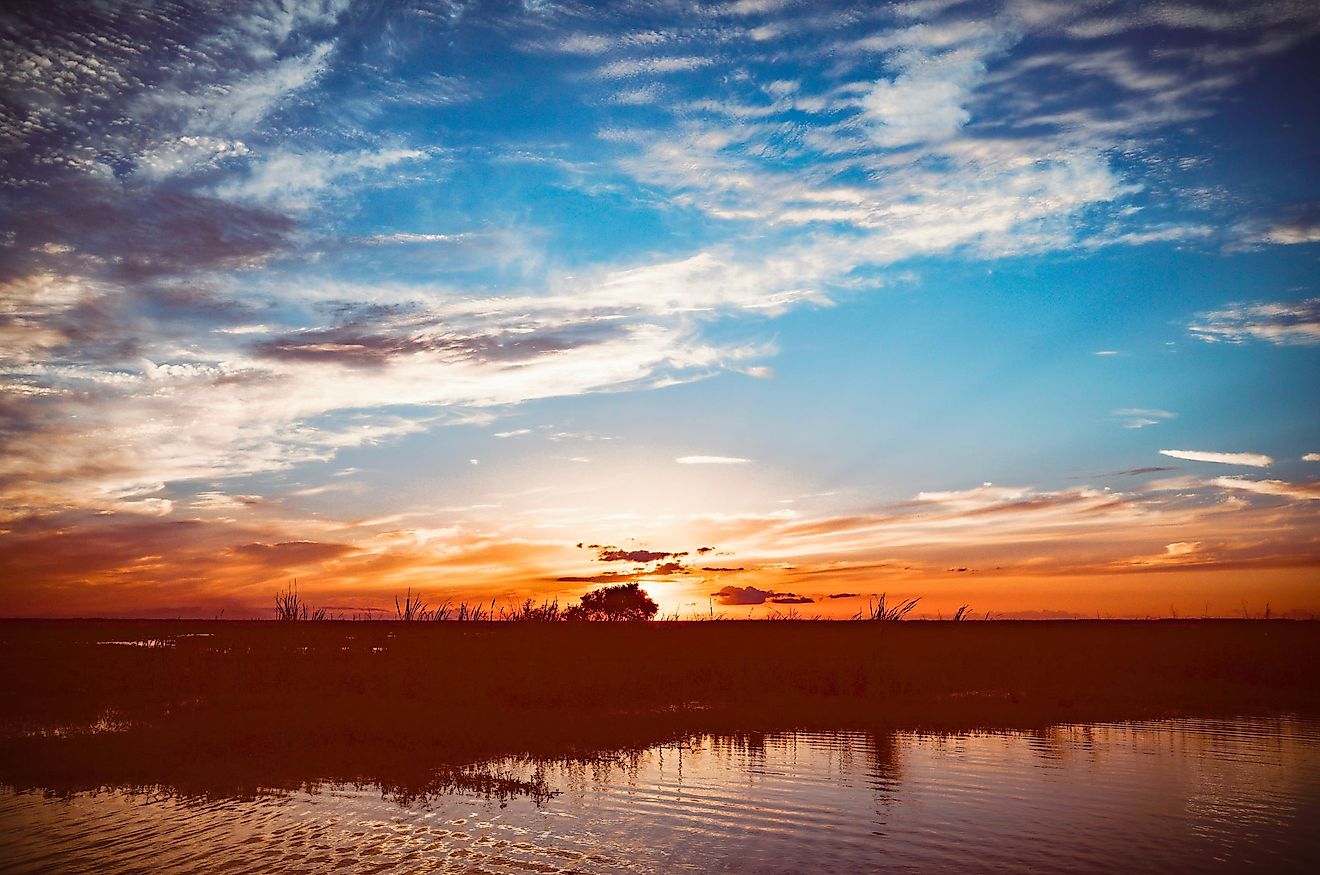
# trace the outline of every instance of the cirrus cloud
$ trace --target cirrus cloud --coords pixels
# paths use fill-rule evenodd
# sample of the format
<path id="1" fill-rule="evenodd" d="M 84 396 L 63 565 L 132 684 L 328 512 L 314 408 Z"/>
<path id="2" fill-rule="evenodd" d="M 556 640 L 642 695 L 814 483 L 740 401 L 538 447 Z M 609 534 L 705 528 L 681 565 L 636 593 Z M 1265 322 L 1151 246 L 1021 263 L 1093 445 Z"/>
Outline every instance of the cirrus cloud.
<path id="1" fill-rule="evenodd" d="M 1183 460 L 1254 467 L 1268 467 L 1274 463 L 1274 459 L 1268 455 L 1255 453 L 1198 451 L 1199 450 L 1162 449 L 1158 451 L 1163 455 Z"/>

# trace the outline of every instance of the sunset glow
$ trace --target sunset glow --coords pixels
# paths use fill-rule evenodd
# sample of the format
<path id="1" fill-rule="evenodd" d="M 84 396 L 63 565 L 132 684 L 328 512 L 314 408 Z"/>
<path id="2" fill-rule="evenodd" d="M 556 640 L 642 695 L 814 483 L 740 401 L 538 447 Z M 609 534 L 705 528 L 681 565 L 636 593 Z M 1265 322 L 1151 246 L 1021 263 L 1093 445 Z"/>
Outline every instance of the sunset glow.
<path id="1" fill-rule="evenodd" d="M 386 3 L 313 0 L 162 11 L 151 3 L 64 9 L 35 3 L 0 14 L 4 93 L 0 129 L 0 573 L 8 616 L 270 617 L 272 594 L 295 581 L 307 601 L 346 616 L 371 615 L 411 588 L 431 601 L 574 600 L 597 585 L 638 580 L 666 614 L 762 617 L 774 611 L 849 618 L 878 593 L 923 598 L 917 613 L 1040 617 L 1310 615 L 1320 612 L 1320 115 L 1320 12 L 1309 3 L 1212 3 L 1200 8 L 1059 2 L 840 4 L 755 0 L 721 3 Z"/>

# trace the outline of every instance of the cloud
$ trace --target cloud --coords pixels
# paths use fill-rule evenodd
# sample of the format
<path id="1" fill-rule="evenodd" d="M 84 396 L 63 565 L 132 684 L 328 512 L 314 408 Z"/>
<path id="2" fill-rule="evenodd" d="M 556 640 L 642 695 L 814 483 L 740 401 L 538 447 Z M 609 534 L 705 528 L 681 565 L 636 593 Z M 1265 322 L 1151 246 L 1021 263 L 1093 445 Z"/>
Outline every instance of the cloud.
<path id="1" fill-rule="evenodd" d="M 205 491 L 195 493 L 190 503 L 191 507 L 201 510 L 233 511 L 260 506 L 267 501 L 260 495 L 228 494 L 216 491 Z"/>
<path id="2" fill-rule="evenodd" d="M 721 456 L 694 455 L 675 458 L 676 463 L 688 465 L 731 465 L 751 463 L 753 460 L 745 458 Z"/>
<path id="3" fill-rule="evenodd" d="M 912 500 L 890 503 L 865 514 L 785 518 L 769 514 L 720 520 L 704 516 L 700 524 L 754 574 L 762 591 L 801 589 L 792 583 L 827 573 L 838 590 L 858 591 L 884 576 L 900 580 L 941 574 L 949 568 L 977 567 L 979 572 L 996 576 L 1098 573 L 1137 569 L 1129 563 L 1163 549 L 1169 542 L 1220 539 L 1214 561 L 1288 568 L 1307 564 L 1314 552 L 1301 533 L 1307 530 L 1312 485 L 1241 486 L 1242 480 L 1222 484 L 1190 477 L 1171 483 L 1149 483 L 1141 491 L 1123 492 L 1086 486 L 1054 491 L 987 485 L 966 490 L 926 491 Z M 1223 498 L 1223 489 L 1252 490 L 1290 500 L 1288 504 L 1259 505 Z"/>
<path id="4" fill-rule="evenodd" d="M 1164 455 L 1182 460 L 1254 467 L 1268 467 L 1274 463 L 1274 459 L 1268 455 L 1253 453 L 1233 453 L 1170 449 L 1162 449 L 1158 452 Z"/>
<path id="5" fill-rule="evenodd" d="M 200 194 L 151 188 L 127 192 L 118 186 L 94 178 L 54 183 L 41 191 L 20 193 L 14 200 L 15 211 L 0 217 L 0 229 L 22 250 L 33 252 L 26 264 L 10 262 L 18 277 L 49 275 L 138 283 L 211 270 L 245 269 L 258 266 L 286 248 L 295 225 L 287 216 L 257 207 L 243 206 Z M 153 288 L 140 288 L 139 293 L 153 293 Z"/>
<path id="6" fill-rule="evenodd" d="M 609 562 L 624 561 L 638 563 L 648 563 L 673 557 L 686 556 L 687 552 L 678 552 L 652 551 L 643 549 L 635 550 L 625 550 L 610 546 L 596 547 L 598 553 L 598 561 Z"/>
<path id="7" fill-rule="evenodd" d="M 1113 416 L 1125 419 L 1123 427 L 1130 429 L 1138 429 L 1158 424 L 1169 419 L 1175 418 L 1176 414 L 1166 410 L 1142 408 L 1125 408 L 1112 411 Z"/>
<path id="8" fill-rule="evenodd" d="M 1257 226 L 1252 230 L 1248 230 L 1244 236 L 1244 242 L 1248 244 L 1298 245 L 1320 242 L 1320 221 L 1310 217 L 1300 217 L 1296 219 L 1275 222 L 1264 227 Z"/>
<path id="9" fill-rule="evenodd" d="M 1209 481 L 1213 485 L 1228 489 L 1303 500 L 1320 500 L 1320 481 L 1298 484 L 1277 480 L 1250 480 L 1240 477 L 1219 477 Z"/>
<path id="10" fill-rule="evenodd" d="M 282 148 L 271 150 L 248 162 L 246 177 L 233 177 L 217 187 L 217 193 L 228 199 L 278 205 L 290 208 L 305 208 L 316 202 L 313 196 L 333 187 L 336 197 L 342 197 L 350 184 L 361 184 L 373 178 L 396 185 L 395 178 L 382 172 L 405 162 L 416 162 L 430 157 L 426 151 L 410 148 L 390 148 L 337 152 L 318 150 L 296 150 Z M 452 242 L 454 237 L 446 235 L 407 234 L 396 233 L 368 238 L 370 243 Z"/>
<path id="11" fill-rule="evenodd" d="M 581 293 L 485 299 L 430 297 L 414 289 L 346 289 L 364 303 L 348 305 L 299 300 L 303 288 L 273 290 L 300 309 L 265 311 L 262 318 L 223 295 L 178 286 L 160 270 L 185 270 L 184 255 L 216 267 L 261 257 L 282 241 L 283 223 L 262 224 L 266 213 L 237 207 L 216 209 L 180 242 L 178 232 L 163 223 L 158 242 L 141 244 L 143 269 L 156 272 L 126 285 L 124 258 L 104 280 L 42 272 L 0 285 L 0 331 L 14 335 L 3 357 L 5 395 L 50 395 L 58 404 L 26 405 L 9 420 L 9 440 L 0 475 L 19 503 L 109 507 L 148 485 L 256 473 L 329 458 L 343 448 L 381 443 L 431 426 L 448 412 L 457 421 L 467 412 L 554 395 L 631 388 L 696 379 L 761 354 L 764 349 L 708 346 L 695 338 L 691 322 L 632 306 L 644 292 L 644 278 L 606 273 Z M 77 344 L 76 361 L 51 361 L 51 353 Z M 176 335 L 189 335 L 196 320 L 208 329 L 185 346 Z M 154 260 L 155 249 L 173 238 L 169 256 Z M 228 322 L 242 332 L 209 331 Z M 265 233 L 244 236 L 252 222 Z M 332 301 L 342 290 L 322 287 Z"/>
<path id="12" fill-rule="evenodd" d="M 1112 476 L 1137 476 L 1154 473 L 1158 473 L 1172 471 L 1178 469 L 1176 467 L 1160 466 L 1144 466 L 1113 472 Z"/>
<path id="13" fill-rule="evenodd" d="M 861 115 L 870 126 L 870 136 L 882 147 L 899 147 L 941 140 L 955 135 L 972 117 L 967 108 L 974 88 L 984 75 L 986 58 L 999 50 L 1004 37 L 990 28 L 975 25 L 940 29 L 919 25 L 906 31 L 882 38 L 862 42 L 867 49 L 890 49 L 886 63 L 898 74 L 892 79 L 880 79 L 860 101 Z"/>
<path id="14" fill-rule="evenodd" d="M 1223 309 L 1200 314 L 1187 327 L 1193 336 L 1205 342 L 1223 342 L 1239 344 L 1249 340 L 1262 340 L 1278 345 L 1307 345 L 1320 343 L 1320 298 L 1311 298 L 1292 303 L 1281 302 L 1233 305 Z"/>
<path id="15" fill-rule="evenodd" d="M 169 87 L 149 92 L 142 97 L 143 113 L 148 116 L 168 115 L 185 121 L 186 128 L 190 133 L 215 134 L 248 132 L 273 112 L 291 95 L 315 82 L 326 70 L 328 58 L 334 47 L 331 41 L 315 44 L 307 52 L 271 62 L 243 75 L 214 83 L 200 89 Z"/>
<path id="16" fill-rule="evenodd" d="M 718 604 L 726 606 L 747 606 L 760 605 L 769 602 L 777 604 L 798 604 L 813 603 L 814 599 L 793 593 L 780 593 L 763 590 L 753 586 L 740 587 L 732 586 L 726 586 L 711 594 Z"/>
<path id="17" fill-rule="evenodd" d="M 271 544 L 263 543 L 251 543 L 236 546 L 230 549 L 231 554 L 256 560 L 262 564 L 277 568 L 285 568 L 339 557 L 356 552 L 356 548 L 346 544 L 320 543 L 312 541 L 294 541 Z"/>
<path id="18" fill-rule="evenodd" d="M 1320 453 L 1306 453 L 1302 458 L 1303 461 L 1320 462 Z"/>
<path id="19" fill-rule="evenodd" d="M 598 76 L 605 79 L 628 79 L 643 75 L 668 74 L 694 71 L 714 63 L 713 58 L 700 56 L 668 56 L 617 60 L 604 65 L 596 71 Z"/>

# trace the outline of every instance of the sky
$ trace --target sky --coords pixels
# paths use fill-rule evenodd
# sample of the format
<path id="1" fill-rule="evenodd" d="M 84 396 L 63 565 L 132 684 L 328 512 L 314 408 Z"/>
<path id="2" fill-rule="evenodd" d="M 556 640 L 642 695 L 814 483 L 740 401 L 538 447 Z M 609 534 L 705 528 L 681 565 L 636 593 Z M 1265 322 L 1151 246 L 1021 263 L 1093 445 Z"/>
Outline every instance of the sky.
<path id="1" fill-rule="evenodd" d="M 1288 2 L 738 2 L 105 2 L 7 3 L 0 20 L 0 613 L 16 616 L 270 616 L 273 594 L 294 582 L 311 603 L 362 616 L 412 589 L 430 601 L 561 599 L 610 583 L 640 581 L 666 614 L 853 616 L 876 594 L 922 598 L 917 614 L 1038 616 L 1304 615 L 1320 612 L 1320 134 L 1320 7 Z"/>

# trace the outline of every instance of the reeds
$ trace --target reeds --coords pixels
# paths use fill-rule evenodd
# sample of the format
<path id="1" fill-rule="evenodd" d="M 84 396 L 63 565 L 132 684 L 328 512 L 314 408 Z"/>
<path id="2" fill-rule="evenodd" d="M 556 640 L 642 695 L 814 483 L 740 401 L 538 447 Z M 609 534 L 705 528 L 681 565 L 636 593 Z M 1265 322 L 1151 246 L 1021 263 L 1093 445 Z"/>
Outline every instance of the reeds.
<path id="1" fill-rule="evenodd" d="M 404 622 L 519 622 L 552 623 L 575 619 L 603 619 L 583 616 L 577 609 L 561 606 L 557 597 L 537 602 L 531 598 L 499 608 L 495 600 L 453 603 L 450 598 L 433 608 L 425 601 L 421 592 L 413 593 L 409 587 L 403 597 L 394 596 L 395 619 Z M 893 622 L 905 620 L 921 601 L 920 597 L 890 601 L 886 592 L 869 597 L 867 608 L 852 615 L 851 620 Z M 276 619 L 283 621 L 330 620 L 325 608 L 312 609 L 299 596 L 295 579 L 288 589 L 275 595 Z M 800 621 L 829 619 L 818 613 L 809 615 L 792 607 L 785 609 L 771 609 L 758 619 L 772 621 Z M 712 600 L 707 611 L 682 617 L 677 610 L 654 618 L 660 621 L 714 621 L 728 618 L 715 612 Z M 970 605 L 964 603 L 952 614 L 951 621 L 973 620 Z M 353 614 L 353 619 L 371 620 L 373 616 Z M 987 611 L 984 619 L 998 618 Z"/>
<path id="2" fill-rule="evenodd" d="M 476 622 L 491 621 L 495 619 L 495 601 L 493 597 L 488 607 L 479 602 L 475 602 L 470 605 L 465 601 L 460 603 L 453 615 L 453 620 L 461 622 Z"/>
<path id="3" fill-rule="evenodd" d="M 813 621 L 822 620 L 823 618 L 819 613 L 812 615 L 808 615 L 804 614 L 795 608 L 789 608 L 786 610 L 774 609 L 769 611 L 762 619 L 772 621 Z"/>
<path id="4" fill-rule="evenodd" d="M 563 611 L 560 606 L 557 598 L 543 601 L 539 604 L 535 603 L 533 599 L 527 598 L 523 603 L 500 609 L 499 618 L 504 621 L 515 622 L 557 622 L 563 619 Z"/>
<path id="5" fill-rule="evenodd" d="M 427 604 L 423 602 L 420 591 L 415 597 L 409 588 L 402 604 L 396 594 L 394 598 L 397 619 L 404 622 L 423 621 L 434 619 L 434 611 L 429 610 Z"/>
<path id="6" fill-rule="evenodd" d="M 283 622 L 304 621 L 319 621 L 327 619 L 327 612 L 325 608 L 310 609 L 307 603 L 299 597 L 295 580 L 285 592 L 275 594 L 275 605 L 276 619 Z"/>
<path id="7" fill-rule="evenodd" d="M 859 611 L 855 618 L 869 621 L 894 622 L 904 620 L 920 601 L 920 597 L 897 601 L 891 605 L 887 599 L 887 592 L 868 598 L 868 608 L 865 616 Z"/>

